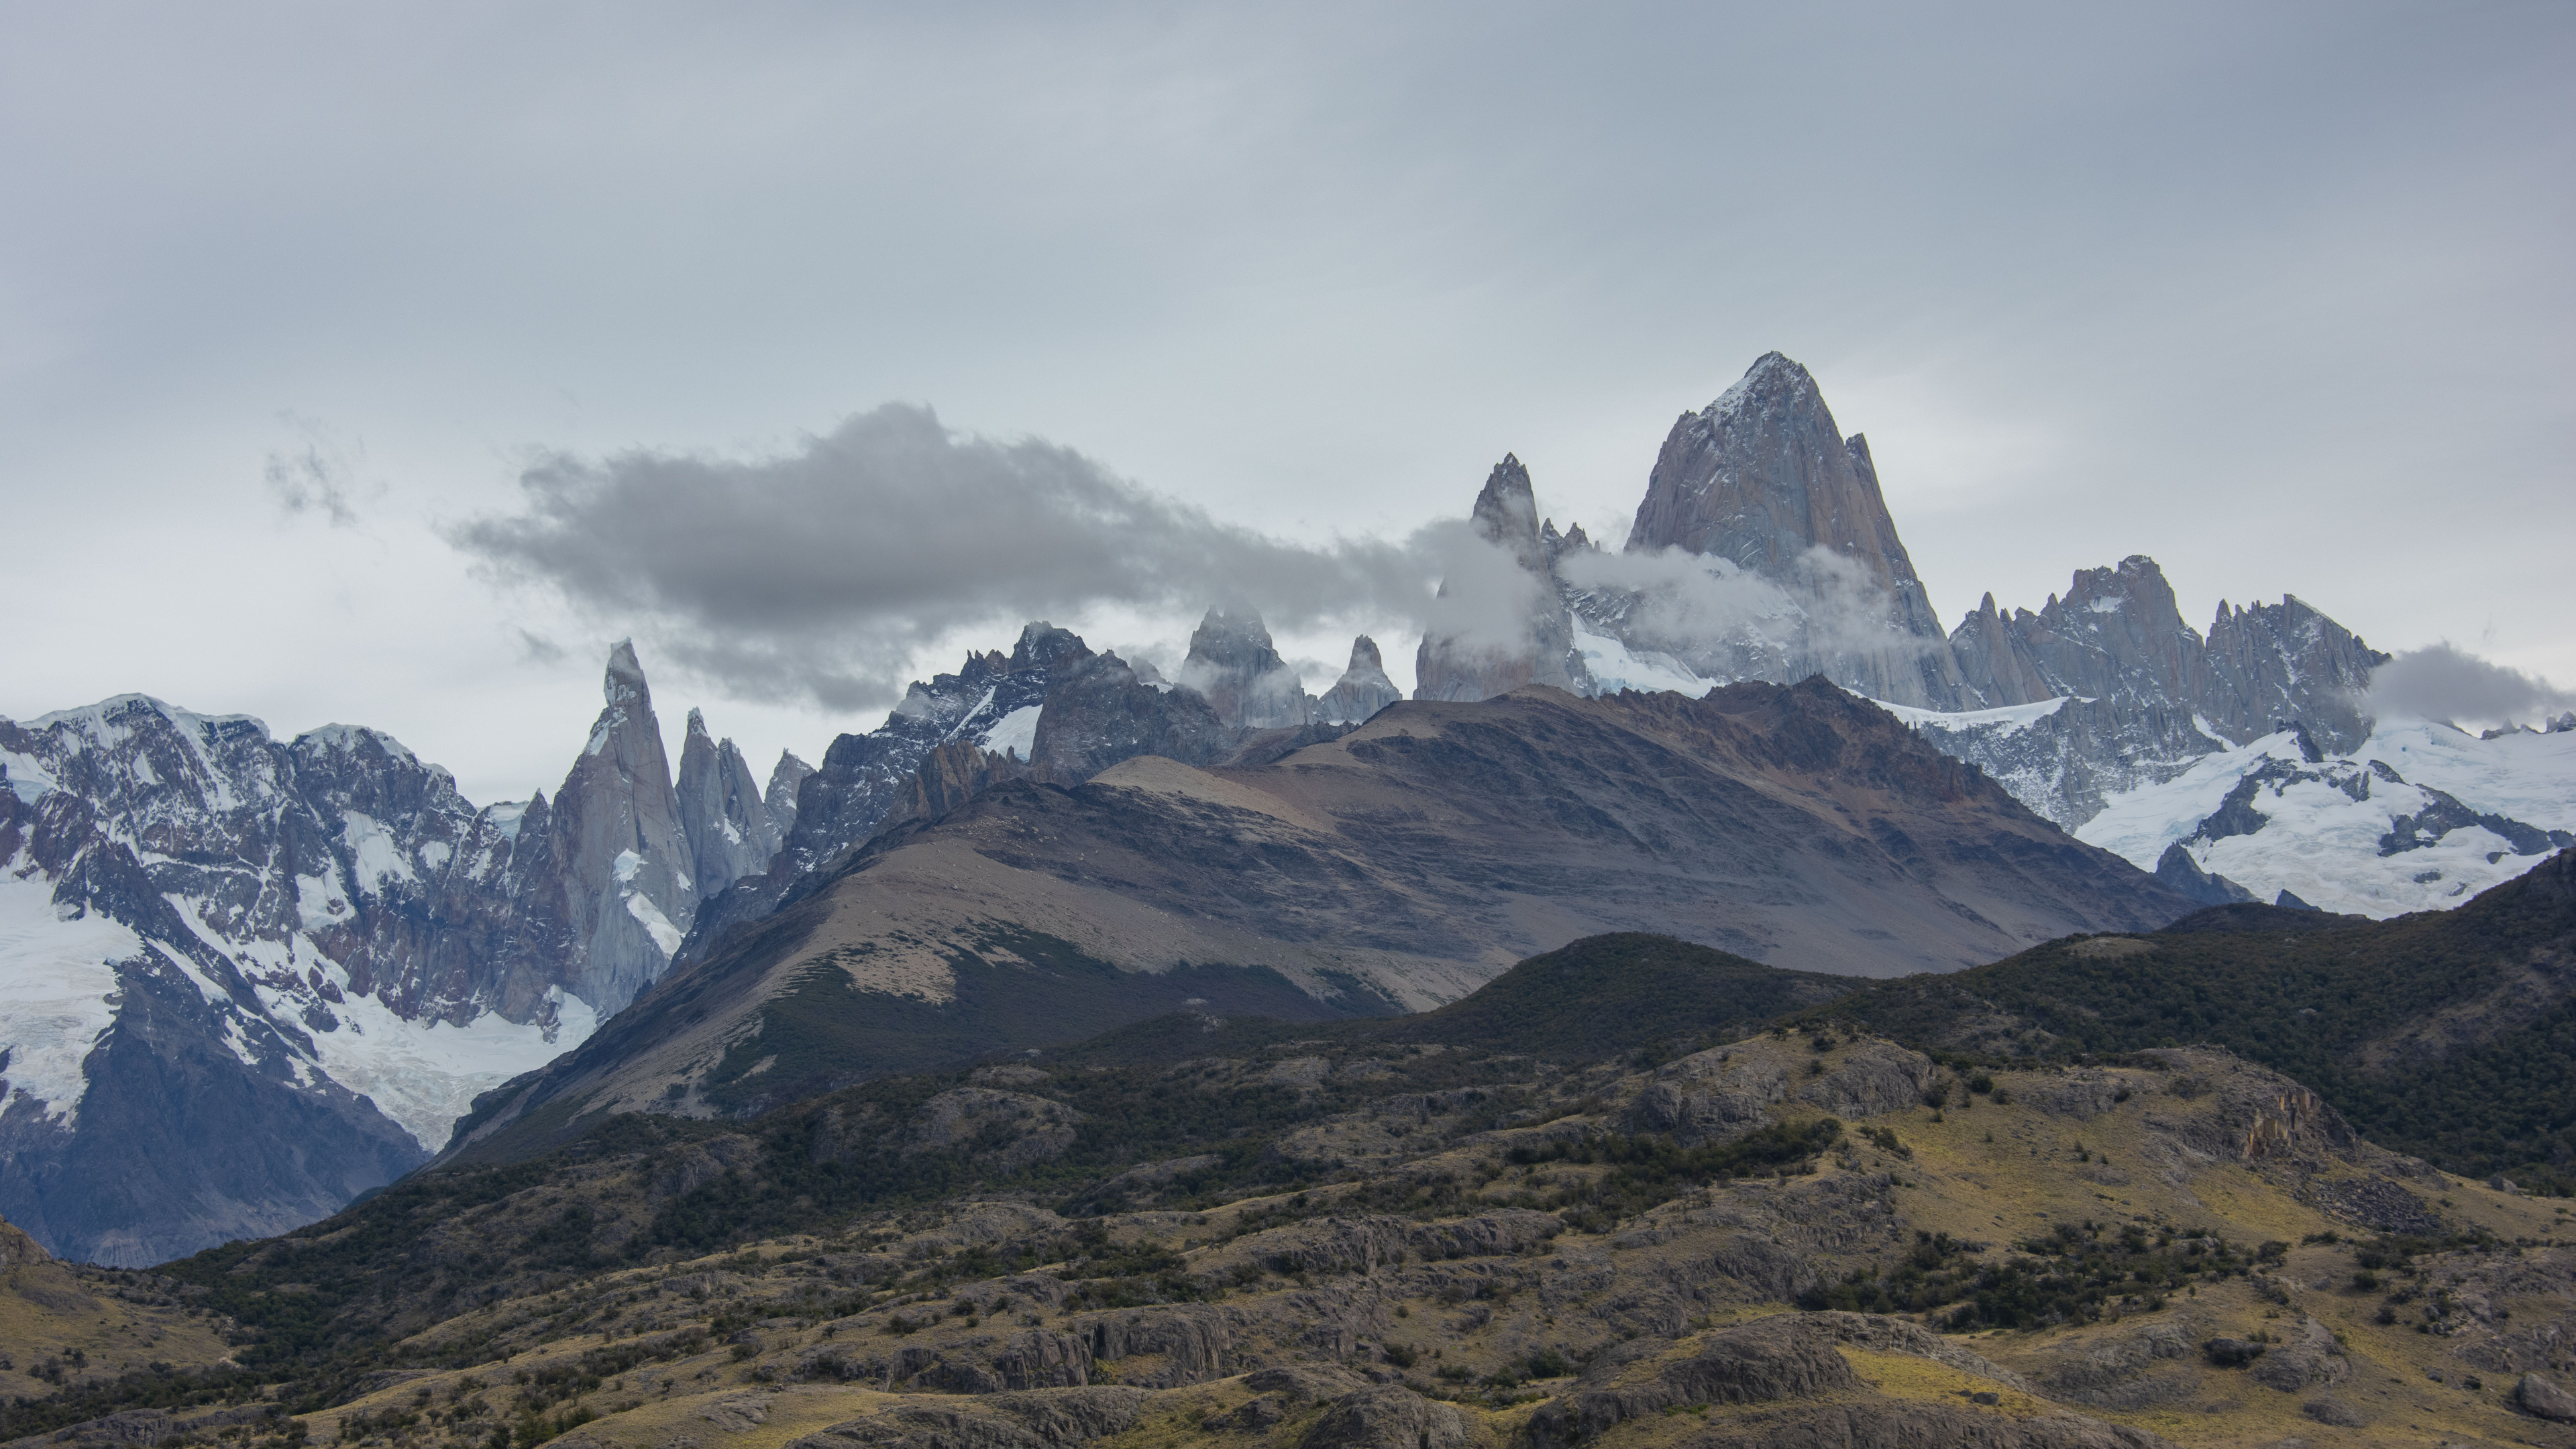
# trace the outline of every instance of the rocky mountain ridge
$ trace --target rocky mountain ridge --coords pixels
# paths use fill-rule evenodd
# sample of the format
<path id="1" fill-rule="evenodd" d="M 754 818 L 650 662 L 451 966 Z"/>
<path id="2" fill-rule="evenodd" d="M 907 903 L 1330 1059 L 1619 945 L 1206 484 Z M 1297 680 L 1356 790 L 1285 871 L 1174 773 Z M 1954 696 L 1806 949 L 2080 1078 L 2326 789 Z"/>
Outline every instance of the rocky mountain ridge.
<path id="1" fill-rule="evenodd" d="M 1549 681 L 1580 692 L 1626 687 L 1700 689 L 1741 679 L 1788 683 L 1817 674 L 1893 708 L 1947 752 L 1982 766 L 2038 812 L 2072 831 L 2099 813 L 2109 797 L 2176 776 L 2195 761 L 2298 724 L 2333 749 L 2351 749 L 2369 732 L 2361 701 L 2382 655 L 2300 599 L 2243 608 L 2222 603 L 2206 636 L 2186 624 L 2155 561 L 2134 555 L 2109 568 L 2082 570 L 2038 611 L 1998 609 L 1990 593 L 1947 634 L 1896 530 L 1864 435 L 1843 437 L 1811 373 L 1771 352 L 1706 409 L 1681 416 L 1664 442 L 1620 556 L 1536 518 L 1528 472 L 1513 458 L 1497 469 L 1471 511 L 1480 535 L 1547 583 L 1548 601 L 1528 618 L 1475 621 L 1489 643 L 1469 665 L 1427 633 L 1415 697 L 1471 700 L 1498 694 L 1547 672 L 1537 661 L 1572 657 Z"/>
<path id="2" fill-rule="evenodd" d="M 310 1219 L 426 1160 L 476 1094 L 574 1044 L 666 970 L 706 880 L 734 866 L 770 820 L 734 750 L 693 729 L 683 769 L 692 799 L 676 794 L 643 674 L 630 645 L 611 652 L 601 714 L 556 796 L 478 808 L 459 796 L 452 777 L 377 730 L 332 725 L 280 742 L 254 718 L 197 715 L 141 695 L 0 725 L 0 1212 L 73 1258 L 134 1263 Z"/>
<path id="3" fill-rule="evenodd" d="M 727 1115 L 787 1102 L 862 1076 L 1060 1040 L 1077 1020 L 1105 1027 L 1197 1000 L 1208 1014 L 1341 1015 L 1426 1008 L 1463 995 L 1520 955 L 1602 930 L 1653 930 L 1784 966 L 1857 975 L 1957 969 L 2072 930 L 2152 928 L 2191 907 L 2139 871 L 2067 838 L 1974 770 L 1935 751 L 1883 712 L 1818 679 L 1798 686 L 1734 685 L 1701 699 L 1631 693 L 1589 700 L 1537 685 L 1480 704 L 1401 702 L 1356 729 L 1257 762 L 1199 767 L 1143 750 L 1067 789 L 1034 772 L 994 783 L 947 810 L 883 831 L 800 879 L 772 915 L 734 927 L 598 1035 L 550 1066 L 487 1096 L 461 1127 L 450 1156 L 527 1152 L 602 1111 Z"/>

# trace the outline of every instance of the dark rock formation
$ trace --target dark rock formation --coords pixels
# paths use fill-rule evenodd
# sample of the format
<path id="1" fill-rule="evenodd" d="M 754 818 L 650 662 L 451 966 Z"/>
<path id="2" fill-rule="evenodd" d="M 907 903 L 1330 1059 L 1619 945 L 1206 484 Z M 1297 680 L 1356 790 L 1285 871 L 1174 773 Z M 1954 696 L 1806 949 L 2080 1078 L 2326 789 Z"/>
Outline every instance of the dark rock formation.
<path id="1" fill-rule="evenodd" d="M 1119 762 L 1148 754 L 1189 764 L 1211 763 L 1227 755 L 1236 740 L 1207 700 L 1188 688 L 1160 689 L 1148 683 L 1114 653 L 1093 655 L 1085 648 L 1063 660 L 1037 721 L 1031 760 L 1033 778 L 1069 785 L 1084 781 Z"/>
<path id="2" fill-rule="evenodd" d="M 2293 596 L 2275 606 L 2221 607 L 2206 638 L 2182 621 L 2170 586 L 2153 560 L 2133 555 L 2114 567 L 2077 571 L 2064 598 L 2052 596 L 2039 612 L 1996 610 L 1991 594 L 1951 633 L 1950 646 L 1973 702 L 2000 707 L 2062 698 L 2068 702 L 2042 718 L 1999 726 L 1948 720 L 1926 721 L 1926 737 L 2004 780 L 2033 808 L 2071 830 L 2093 816 L 2109 794 L 2173 777 L 2200 757 L 2289 727 L 2302 730 L 2312 761 L 2357 747 L 2369 731 L 2359 707 L 2372 670 L 2387 658 Z"/>
<path id="3" fill-rule="evenodd" d="M 2204 871 L 2178 841 L 2167 848 L 2154 873 L 2158 881 L 2186 898 L 2208 905 L 2221 905 L 2255 900 L 2252 893 L 2224 877 Z"/>
<path id="4" fill-rule="evenodd" d="M 1032 757 L 1033 722 L 1061 665 L 1092 657 L 1078 636 L 1041 621 L 1027 625 L 1012 651 L 970 654 L 959 671 L 912 684 L 884 724 L 870 733 L 839 735 L 813 770 L 785 756 L 772 778 L 771 797 L 775 802 L 783 776 L 795 775 L 795 804 L 780 813 L 789 821 L 780 848 L 760 874 L 739 881 L 704 905 L 680 954 L 681 960 L 699 960 L 727 930 L 765 917 L 799 878 L 857 844 L 921 798 L 918 776 L 934 750 L 949 743 L 979 747 L 1016 744 L 1023 762 Z"/>

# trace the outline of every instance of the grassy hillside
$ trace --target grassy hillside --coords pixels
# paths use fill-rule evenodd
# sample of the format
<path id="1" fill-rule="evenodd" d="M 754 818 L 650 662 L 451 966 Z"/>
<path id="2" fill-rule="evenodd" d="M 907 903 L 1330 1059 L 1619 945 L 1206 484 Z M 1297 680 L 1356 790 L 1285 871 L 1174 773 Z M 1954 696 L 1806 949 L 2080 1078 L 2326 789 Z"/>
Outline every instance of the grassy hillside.
<path id="1" fill-rule="evenodd" d="M 2289 1075 L 2319 1092 L 2372 1140 L 2475 1178 L 2499 1174 L 2564 1196 L 2576 1188 L 2576 852 L 2562 852 L 2530 873 L 2453 910 L 2377 922 L 2255 908 L 2217 907 L 2152 935 L 2067 938 L 1969 972 L 1874 983 L 1807 1016 L 1848 1020 L 1911 1042 L 1998 1059 L 2029 1055 L 2107 1054 L 2197 1043 L 2215 1044 Z"/>

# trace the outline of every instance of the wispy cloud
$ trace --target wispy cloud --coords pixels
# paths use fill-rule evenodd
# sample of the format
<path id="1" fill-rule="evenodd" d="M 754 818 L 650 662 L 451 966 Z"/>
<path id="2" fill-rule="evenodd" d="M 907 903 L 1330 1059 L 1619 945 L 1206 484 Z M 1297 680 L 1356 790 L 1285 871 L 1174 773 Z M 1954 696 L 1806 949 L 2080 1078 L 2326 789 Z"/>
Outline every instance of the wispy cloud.
<path id="1" fill-rule="evenodd" d="M 2378 713 L 2408 715 L 2432 720 L 2490 722 L 2522 720 L 2576 706 L 2576 696 L 2544 679 L 2492 662 L 2444 641 L 2433 646 L 2401 653 L 2374 671 L 2368 697 L 2371 708 Z"/>

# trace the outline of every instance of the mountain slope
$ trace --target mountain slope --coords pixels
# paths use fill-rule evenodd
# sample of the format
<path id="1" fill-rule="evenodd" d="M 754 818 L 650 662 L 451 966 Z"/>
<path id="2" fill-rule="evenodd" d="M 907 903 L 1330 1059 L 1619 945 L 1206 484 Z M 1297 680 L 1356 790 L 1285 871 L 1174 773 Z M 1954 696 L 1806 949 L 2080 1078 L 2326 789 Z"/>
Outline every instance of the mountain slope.
<path id="1" fill-rule="evenodd" d="M 618 1117 L 544 1160 L 426 1172 L 322 1225 L 169 1265 L 169 1277 L 243 1325 L 234 1368 L 110 1384 L 8 1407 L 11 1428 L 72 1449 L 131 1442 L 134 1420 L 94 1417 L 123 1402 L 244 1404 L 243 1449 L 374 1438 L 432 1449 L 560 1437 L 566 1449 L 690 1441 L 716 1449 L 961 1445 L 1493 1445 L 1980 1444 L 1992 1449 L 2142 1449 L 2279 1443 L 2576 1442 L 2526 1406 L 2558 1403 L 2576 1269 L 2545 1204 L 2443 1175 L 2373 1146 L 2299 1084 L 2213 1050 L 2157 1051 L 2118 1066 L 1998 1068 L 1979 1094 L 1927 1057 L 1868 1035 L 1740 1034 L 1642 1070 L 1659 1023 L 1609 1007 L 1577 1023 L 1590 1045 L 1552 1058 L 1519 1051 L 1514 1013 L 1451 1012 L 1207 1048 L 1175 1036 L 1170 1056 L 1108 1061 L 1092 1050 L 864 1085 L 748 1123 Z M 1740 964 L 1588 942 L 1515 982 L 1609 1001 L 1700 966 L 1749 985 Z"/>
<path id="2" fill-rule="evenodd" d="M 2530 872 L 2455 908 L 2382 922 L 2259 906 L 2216 906 L 2158 933 L 2059 941 L 1973 971 L 1874 984 L 1822 1010 L 1924 1046 L 2012 1056 L 2036 1051 L 2110 1053 L 2201 1042 L 2218 1044 L 2308 1083 L 2373 1139 L 2460 1172 L 2576 1188 L 2576 892 L 2576 851 L 2561 851 Z"/>
<path id="3" fill-rule="evenodd" d="M 886 1070 L 1080 1034 L 1045 1024 L 1080 997 L 1141 1018 L 1201 996 L 1209 1013 L 1277 1012 L 1282 989 L 1302 994 L 1312 1015 L 1418 1009 L 1458 998 L 1520 956 L 1606 930 L 1661 931 L 1776 964 L 1847 975 L 1956 968 L 2074 930 L 2154 928 L 2190 906 L 2139 871 L 2063 836 L 1973 771 L 1925 747 L 1884 712 L 1817 680 L 1794 688 L 1741 685 L 1696 702 L 1667 694 L 1584 700 L 1539 687 L 1475 705 L 1405 702 L 1346 735 L 1254 768 L 1200 770 L 1155 756 L 1131 759 L 1068 791 L 1025 781 L 993 787 L 942 818 L 899 826 L 799 886 L 773 917 L 737 931 L 585 1046 L 480 1105 L 450 1151 L 526 1152 L 596 1111 L 743 1111 Z"/>

